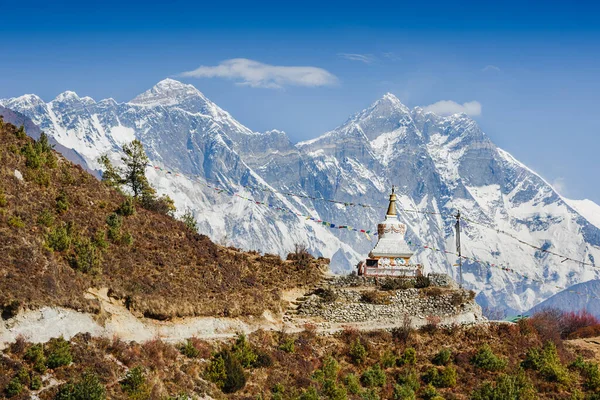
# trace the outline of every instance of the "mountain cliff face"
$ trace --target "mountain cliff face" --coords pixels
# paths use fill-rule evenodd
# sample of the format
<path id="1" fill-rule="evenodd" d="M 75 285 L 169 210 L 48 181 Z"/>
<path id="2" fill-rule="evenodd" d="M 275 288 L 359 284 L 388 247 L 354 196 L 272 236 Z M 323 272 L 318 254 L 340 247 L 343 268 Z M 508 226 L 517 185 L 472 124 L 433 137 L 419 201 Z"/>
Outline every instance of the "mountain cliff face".
<path id="1" fill-rule="evenodd" d="M 151 182 L 162 193 L 170 193 L 180 210 L 192 209 L 199 221 L 201 232 L 220 242 L 265 252 L 287 253 L 296 243 L 304 243 L 315 254 L 331 258 L 333 271 L 349 271 L 375 244 L 374 240 L 345 229 L 332 229 L 289 213 L 277 211 L 217 192 L 198 182 L 213 182 L 241 195 L 290 209 L 296 213 L 362 229 L 374 229 L 384 213 L 391 184 L 398 186 L 399 206 L 404 209 L 426 209 L 440 214 L 428 214 L 402 211 L 400 217 L 408 226 L 407 238 L 415 251 L 414 261 L 423 263 L 428 271 L 445 272 L 457 277 L 456 257 L 421 247 L 427 245 L 440 249 L 454 250 L 453 214 L 459 209 L 469 219 L 507 232 L 520 239 L 586 262 L 594 263 L 600 258 L 600 230 L 561 198 L 547 182 L 493 143 L 470 118 L 463 114 L 442 117 L 419 108 L 409 109 L 389 93 L 335 129 L 317 138 L 294 145 L 284 132 L 275 130 L 262 133 L 253 132 L 209 100 L 193 86 L 168 79 L 127 103 L 118 103 L 111 99 L 98 101 L 67 91 L 48 103 L 33 95 L 1 100 L 0 105 L 23 113 L 64 146 L 76 150 L 92 168 L 98 168 L 97 157 L 104 152 L 117 161 L 121 145 L 137 137 L 143 142 L 153 163 L 183 175 L 167 175 L 150 167 L 147 171 Z M 479 293 L 478 300 L 483 307 L 497 308 L 510 312 L 526 310 L 565 287 L 599 277 L 598 270 L 538 252 L 507 236 L 476 224 L 464 223 L 463 228 L 463 254 L 496 264 L 502 264 L 545 283 L 522 279 L 518 275 L 470 262 L 464 264 L 465 284 Z M 282 195 L 271 190 L 373 205 L 369 207 L 354 206 Z"/>

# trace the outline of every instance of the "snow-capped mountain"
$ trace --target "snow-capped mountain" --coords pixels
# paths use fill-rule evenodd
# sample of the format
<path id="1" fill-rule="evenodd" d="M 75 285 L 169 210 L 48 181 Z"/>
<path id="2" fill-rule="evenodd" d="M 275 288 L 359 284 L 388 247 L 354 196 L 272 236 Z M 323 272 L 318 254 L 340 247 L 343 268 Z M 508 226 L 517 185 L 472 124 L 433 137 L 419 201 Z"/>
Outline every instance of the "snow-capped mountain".
<path id="1" fill-rule="evenodd" d="M 565 290 L 561 291 L 533 307 L 527 314 L 532 315 L 536 312 L 546 309 L 559 309 L 565 311 L 579 312 L 585 310 L 600 319 L 600 280 L 592 280 L 586 282 L 580 283 L 572 286 Z"/>
<path id="2" fill-rule="evenodd" d="M 305 243 L 315 254 L 330 257 L 334 271 L 349 271 L 376 243 L 353 231 L 329 228 L 301 217 L 254 204 L 242 199 L 219 194 L 194 180 L 197 175 L 203 181 L 215 182 L 244 196 L 263 201 L 340 225 L 372 230 L 383 217 L 391 184 L 398 186 L 400 206 L 405 209 L 426 209 L 440 214 L 428 214 L 403 211 L 400 216 L 408 226 L 407 237 L 416 253 L 413 260 L 423 263 L 429 271 L 448 272 L 456 277 L 455 257 L 427 249 L 421 245 L 450 250 L 454 248 L 453 215 L 458 208 L 469 219 L 510 233 L 520 239 L 592 264 L 600 257 L 600 229 L 573 204 L 561 198 L 547 182 L 493 143 L 470 118 L 463 114 L 442 117 L 419 108 L 410 109 L 389 93 L 335 129 L 317 138 L 294 145 L 283 131 L 274 130 L 262 133 L 253 132 L 209 100 L 193 86 L 168 79 L 127 103 L 118 103 L 111 99 L 98 101 L 66 91 L 48 104 L 33 94 L 1 101 L 0 105 L 23 113 L 64 146 L 77 150 L 92 168 L 98 167 L 97 157 L 106 152 L 116 161 L 122 144 L 136 138 L 142 140 L 154 164 L 183 173 L 176 177 L 148 168 L 149 179 L 160 191 L 173 196 L 180 210 L 193 209 L 200 223 L 200 230 L 217 241 L 248 249 L 285 254 L 297 243 Z M 500 308 L 509 312 L 524 311 L 567 286 L 599 277 L 598 270 L 538 252 L 501 233 L 472 223 L 463 225 L 462 254 L 505 266 L 545 283 L 524 280 L 518 275 L 472 262 L 464 263 L 465 284 L 479 293 L 478 300 L 484 307 Z M 346 206 L 319 200 L 287 196 L 270 190 L 372 205 L 377 207 Z"/>

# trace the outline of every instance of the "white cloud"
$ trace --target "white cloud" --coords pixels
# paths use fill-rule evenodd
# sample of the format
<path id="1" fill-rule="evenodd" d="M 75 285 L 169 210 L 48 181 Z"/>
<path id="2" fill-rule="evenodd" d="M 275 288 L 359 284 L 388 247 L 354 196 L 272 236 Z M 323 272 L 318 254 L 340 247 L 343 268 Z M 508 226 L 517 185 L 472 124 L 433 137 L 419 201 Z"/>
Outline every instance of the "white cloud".
<path id="1" fill-rule="evenodd" d="M 470 116 L 476 116 L 481 115 L 482 105 L 477 101 L 472 101 L 463 103 L 462 105 L 456 102 L 449 100 L 443 100 L 424 107 L 425 112 L 429 111 L 439 115 L 450 115 L 460 113 L 464 113 Z"/>
<path id="2" fill-rule="evenodd" d="M 338 56 L 345 59 L 353 61 L 357 61 L 369 64 L 375 61 L 375 57 L 373 55 L 367 54 L 345 53 L 338 53 Z"/>
<path id="3" fill-rule="evenodd" d="M 501 72 L 501 69 L 498 67 L 494 65 L 488 65 L 481 69 L 482 72 L 492 72 L 497 73 Z"/>
<path id="4" fill-rule="evenodd" d="M 400 61 L 401 59 L 396 53 L 392 52 L 385 52 L 381 54 L 384 55 L 382 56 L 392 61 Z"/>
<path id="5" fill-rule="evenodd" d="M 184 72 L 178 75 L 182 77 L 207 78 L 223 78 L 236 80 L 237 84 L 263 88 L 281 88 L 288 85 L 314 87 L 334 85 L 338 82 L 338 78 L 334 75 L 322 68 L 307 66 L 275 66 L 244 58 L 237 58 L 223 61 L 215 66 L 202 66 L 192 71 Z"/>

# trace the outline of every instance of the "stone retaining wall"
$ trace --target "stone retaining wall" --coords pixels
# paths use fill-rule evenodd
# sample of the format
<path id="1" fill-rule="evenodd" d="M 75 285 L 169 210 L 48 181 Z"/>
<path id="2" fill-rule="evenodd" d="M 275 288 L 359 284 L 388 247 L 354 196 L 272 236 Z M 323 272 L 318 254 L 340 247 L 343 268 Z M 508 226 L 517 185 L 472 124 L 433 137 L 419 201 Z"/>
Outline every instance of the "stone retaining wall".
<path id="1" fill-rule="evenodd" d="M 481 309 L 475 302 L 470 292 L 458 289 L 448 289 L 433 288 L 417 289 L 413 288 L 386 292 L 372 289 L 358 290 L 351 288 L 332 288 L 328 289 L 329 301 L 325 301 L 322 296 L 315 294 L 308 297 L 298 308 L 298 316 L 303 317 L 319 317 L 329 322 L 336 323 L 343 323 L 366 322 L 371 321 L 392 323 L 400 321 L 407 316 L 422 319 L 440 320 L 467 313 L 472 313 L 476 315 L 476 320 L 481 314 Z M 375 292 L 371 294 L 371 299 L 366 298 L 369 292 Z M 380 304 L 373 304 L 373 299 Z M 335 300 L 331 301 L 332 296 Z"/>

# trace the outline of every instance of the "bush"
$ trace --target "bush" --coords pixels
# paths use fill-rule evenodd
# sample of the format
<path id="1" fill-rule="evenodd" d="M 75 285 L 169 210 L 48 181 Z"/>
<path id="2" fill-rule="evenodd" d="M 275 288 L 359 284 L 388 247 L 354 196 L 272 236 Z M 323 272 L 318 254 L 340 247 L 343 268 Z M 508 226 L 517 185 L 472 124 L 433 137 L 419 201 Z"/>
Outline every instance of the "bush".
<path id="1" fill-rule="evenodd" d="M 65 192 L 61 192 L 55 199 L 56 203 L 56 209 L 59 214 L 64 213 L 69 210 L 69 203 L 68 198 Z"/>
<path id="2" fill-rule="evenodd" d="M 75 244 L 73 253 L 69 259 L 69 263 L 73 269 L 77 270 L 84 273 L 89 273 L 94 275 L 100 273 L 101 269 L 100 265 L 102 261 L 102 250 L 96 247 L 95 243 L 88 239 L 78 239 Z"/>
<path id="3" fill-rule="evenodd" d="M 141 366 L 136 366 L 128 371 L 125 377 L 121 382 L 121 387 L 124 392 L 131 398 L 140 400 L 149 398 L 150 392 L 146 380 L 144 372 Z"/>
<path id="4" fill-rule="evenodd" d="M 374 366 L 366 370 L 361 376 L 361 383 L 366 387 L 381 387 L 385 385 L 386 381 L 386 377 L 385 373 L 377 363 Z"/>
<path id="5" fill-rule="evenodd" d="M 416 372 L 412 369 L 411 369 L 399 375 L 397 379 L 397 383 L 403 386 L 407 386 L 415 392 L 419 390 L 420 384 L 419 378 Z"/>
<path id="6" fill-rule="evenodd" d="M 10 398 L 18 395 L 22 393 L 23 387 L 18 377 L 14 377 L 12 380 L 11 379 L 5 389 L 5 393 L 8 399 L 9 398 Z"/>
<path id="7" fill-rule="evenodd" d="M 61 226 L 53 228 L 46 236 L 46 245 L 50 250 L 55 251 L 62 252 L 68 250 L 70 247 L 72 239 L 71 234 L 72 228 L 72 224 L 66 224 Z"/>
<path id="8" fill-rule="evenodd" d="M 108 239 L 115 243 L 120 242 L 121 238 L 121 234 L 122 218 L 119 214 L 115 213 L 111 213 L 106 217 L 106 222 L 109 227 L 107 233 Z"/>
<path id="9" fill-rule="evenodd" d="M 475 367 L 489 371 L 499 371 L 504 369 L 507 364 L 506 360 L 500 358 L 493 353 L 490 347 L 486 344 L 479 348 L 476 354 L 471 358 L 471 362 Z"/>
<path id="10" fill-rule="evenodd" d="M 315 291 L 315 295 L 316 294 L 321 298 L 323 302 L 328 303 L 332 303 L 336 301 L 338 297 L 337 293 L 333 290 L 329 288 L 323 288 L 325 289 L 320 288 Z"/>
<path id="11" fill-rule="evenodd" d="M 46 358 L 44 354 L 44 348 L 42 344 L 34 344 L 27 349 L 24 355 L 24 359 L 32 364 L 34 371 L 38 372 L 42 374 L 46 372 Z"/>
<path id="12" fill-rule="evenodd" d="M 441 369 L 434 367 L 429 368 L 425 373 L 422 378 L 424 382 L 429 383 L 436 387 L 440 388 L 444 388 L 451 387 L 455 386 L 457 381 L 457 372 L 455 368 L 451 366 L 446 367 Z"/>
<path id="13" fill-rule="evenodd" d="M 61 386 L 54 400 L 101 400 L 106 399 L 106 392 L 104 387 L 100 382 L 98 376 L 90 372 L 84 372 L 80 380 L 74 383 L 68 383 Z M 134 398 L 140 399 L 143 397 L 135 397 Z"/>
<path id="14" fill-rule="evenodd" d="M 537 399 L 537 395 L 534 388 L 523 373 L 520 373 L 516 375 L 502 375 L 497 378 L 495 385 L 489 382 L 487 382 L 473 392 L 471 398 L 473 400 L 496 400 L 500 399 L 529 400 Z"/>
<path id="15" fill-rule="evenodd" d="M 359 338 L 356 338 L 350 347 L 349 354 L 352 364 L 359 365 L 363 364 L 366 359 L 367 355 L 367 350 L 361 342 Z"/>
<path id="16" fill-rule="evenodd" d="M 582 329 L 595 326 L 600 326 L 600 321 L 593 315 L 584 309 L 579 312 L 567 312 L 563 314 L 562 321 L 562 328 L 561 337 L 566 338 L 575 332 Z"/>
<path id="17" fill-rule="evenodd" d="M 525 360 L 520 364 L 524 368 L 538 371 L 543 378 L 548 381 L 566 384 L 569 382 L 569 377 L 567 369 L 562 365 L 557 352 L 556 347 L 553 342 L 549 341 L 541 348 L 532 348 L 527 351 Z"/>
<path id="18" fill-rule="evenodd" d="M 320 398 L 317 391 L 314 387 L 309 387 L 308 389 L 304 390 L 300 396 L 299 395 L 299 400 L 319 400 Z"/>
<path id="19" fill-rule="evenodd" d="M 593 362 L 584 362 L 580 355 L 571 365 L 572 368 L 579 370 L 581 374 L 584 378 L 584 386 L 587 390 L 594 391 L 598 391 L 600 388 L 600 370 L 598 364 Z"/>
<path id="20" fill-rule="evenodd" d="M 31 378 L 30 389 L 33 390 L 37 390 L 41 389 L 42 385 L 42 381 L 40 376 L 38 375 L 33 375 Z"/>
<path id="21" fill-rule="evenodd" d="M 247 340 L 245 334 L 240 334 L 232 347 L 231 351 L 236 359 L 239 361 L 244 368 L 251 368 L 255 366 L 257 361 L 258 357 Z"/>
<path id="22" fill-rule="evenodd" d="M 339 386 L 334 380 L 326 380 L 323 385 L 323 393 L 328 399 L 333 400 L 347 400 L 348 398 L 346 390 L 343 386 Z"/>
<path id="23" fill-rule="evenodd" d="M 442 399 L 439 395 L 436 389 L 432 384 L 428 384 L 423 390 L 420 395 L 421 398 L 425 400 L 435 400 Z"/>
<path id="24" fill-rule="evenodd" d="M 360 300 L 361 302 L 369 304 L 385 305 L 390 303 L 390 297 L 388 293 L 376 291 L 377 290 L 371 290 L 362 293 Z"/>
<path id="25" fill-rule="evenodd" d="M 397 362 L 399 366 L 406 365 L 415 365 L 416 363 L 416 351 L 414 348 L 410 347 L 406 348 L 402 356 L 398 358 Z"/>
<path id="26" fill-rule="evenodd" d="M 411 388 L 405 385 L 400 385 L 396 384 L 394 387 L 393 395 L 393 399 L 398 400 L 416 400 L 416 398 L 415 391 Z"/>
<path id="27" fill-rule="evenodd" d="M 287 353 L 294 353 L 295 349 L 295 342 L 293 338 L 291 337 L 287 337 L 283 338 L 279 346 L 279 349 Z"/>
<path id="28" fill-rule="evenodd" d="M 181 216 L 181 221 L 185 224 L 187 228 L 194 232 L 198 232 L 198 225 L 193 213 L 190 209 L 186 209 L 185 213 Z"/>
<path id="29" fill-rule="evenodd" d="M 417 276 L 415 280 L 414 287 L 417 288 L 425 288 L 430 286 L 430 280 L 428 277 L 424 276 Z"/>
<path id="30" fill-rule="evenodd" d="M 411 336 L 413 334 L 414 330 L 411 325 L 411 320 L 407 313 L 403 318 L 403 322 L 401 326 L 393 328 L 391 332 L 393 339 L 401 343 L 406 343 Z"/>
<path id="31" fill-rule="evenodd" d="M 196 348 L 192 342 L 188 339 L 185 344 L 180 345 L 179 349 L 182 354 L 189 358 L 196 358 L 200 355 L 200 351 Z"/>
<path id="32" fill-rule="evenodd" d="M 39 215 L 37 219 L 37 223 L 40 225 L 47 227 L 51 227 L 54 223 L 54 217 L 53 213 L 48 210 L 43 210 Z"/>
<path id="33" fill-rule="evenodd" d="M 442 349 L 433 357 L 432 362 L 434 364 L 440 366 L 446 365 L 450 362 L 452 354 L 452 352 L 448 349 Z"/>
<path id="34" fill-rule="evenodd" d="M 134 215 L 136 210 L 133 198 L 129 196 L 127 196 L 124 202 L 117 208 L 116 213 L 120 215 L 125 217 L 129 216 Z"/>
<path id="35" fill-rule="evenodd" d="M 347 388 L 349 393 L 354 394 L 358 394 L 360 391 L 360 384 L 359 380 L 357 376 L 351 373 L 344 378 L 344 382 Z"/>
<path id="36" fill-rule="evenodd" d="M 331 356 L 327 356 L 324 360 L 322 370 L 324 380 L 337 380 L 337 375 L 339 371 L 339 365 L 337 361 Z"/>
<path id="37" fill-rule="evenodd" d="M 395 278 L 393 279 L 386 279 L 381 285 L 382 290 L 390 291 L 397 290 L 404 290 L 414 287 L 413 283 L 410 279 L 400 278 Z"/>
<path id="38" fill-rule="evenodd" d="M 47 367 L 53 369 L 57 368 L 61 366 L 69 365 L 73 360 L 71 353 L 70 343 L 61 337 L 57 339 L 52 339 L 48 342 L 46 350 L 47 350 L 47 359 L 46 363 Z"/>
<path id="39" fill-rule="evenodd" d="M 14 216 L 10 216 L 7 221 L 8 225 L 15 228 L 20 229 L 25 227 L 25 224 L 19 216 L 18 216 L 12 215 Z"/>
<path id="40" fill-rule="evenodd" d="M 397 358 L 395 354 L 391 351 L 390 350 L 386 350 L 382 356 L 381 359 L 381 364 L 383 368 L 391 368 L 395 366 L 397 362 Z"/>

